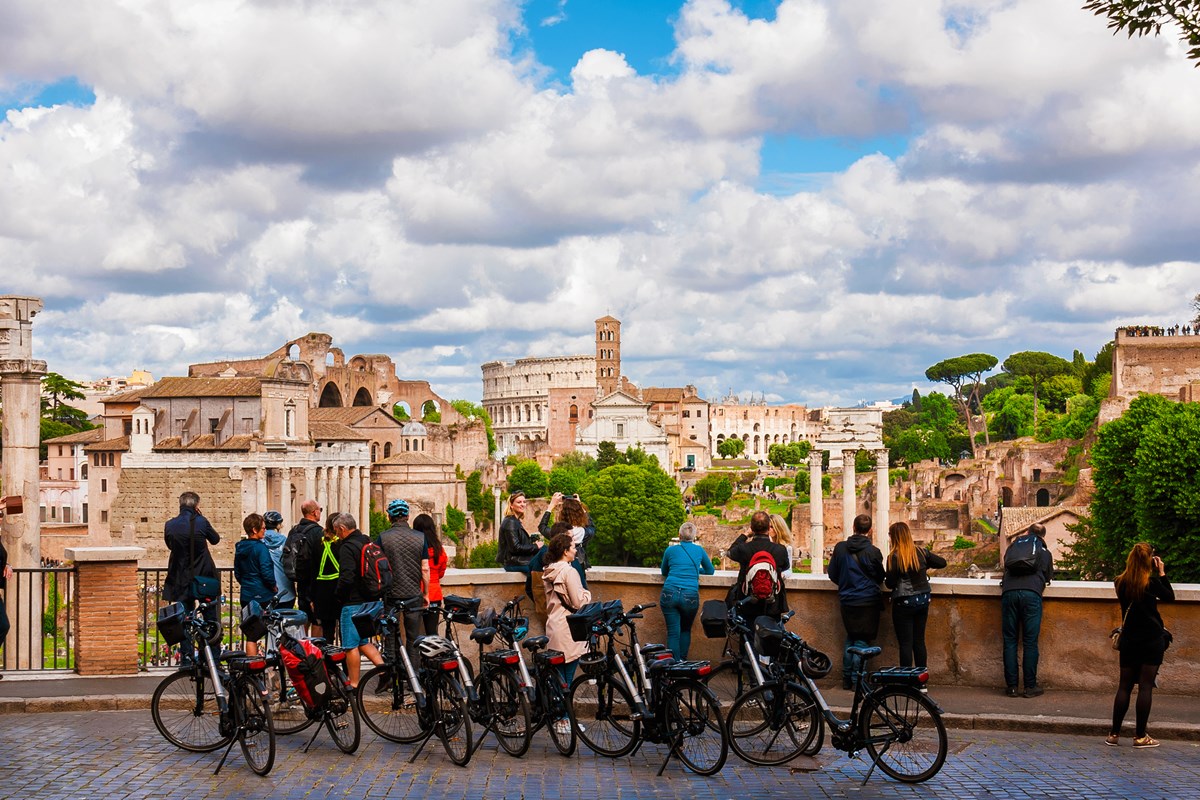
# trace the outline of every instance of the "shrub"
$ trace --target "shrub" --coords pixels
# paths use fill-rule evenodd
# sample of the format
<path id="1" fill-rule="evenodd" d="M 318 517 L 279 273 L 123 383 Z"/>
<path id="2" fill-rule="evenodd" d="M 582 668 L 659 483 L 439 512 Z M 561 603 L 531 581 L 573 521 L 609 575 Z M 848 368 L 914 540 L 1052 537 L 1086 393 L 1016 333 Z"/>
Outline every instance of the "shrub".
<path id="1" fill-rule="evenodd" d="M 525 460 L 513 467 L 508 478 L 508 490 L 510 495 L 521 490 L 528 498 L 538 498 L 547 496 L 549 489 L 548 478 L 535 460 Z"/>
<path id="2" fill-rule="evenodd" d="M 958 550 L 972 549 L 976 546 L 974 542 L 958 534 L 953 544 L 953 549 Z"/>
<path id="3" fill-rule="evenodd" d="M 497 568 L 498 542 L 484 542 L 472 549 L 467 564 L 468 568 L 475 569 Z"/>

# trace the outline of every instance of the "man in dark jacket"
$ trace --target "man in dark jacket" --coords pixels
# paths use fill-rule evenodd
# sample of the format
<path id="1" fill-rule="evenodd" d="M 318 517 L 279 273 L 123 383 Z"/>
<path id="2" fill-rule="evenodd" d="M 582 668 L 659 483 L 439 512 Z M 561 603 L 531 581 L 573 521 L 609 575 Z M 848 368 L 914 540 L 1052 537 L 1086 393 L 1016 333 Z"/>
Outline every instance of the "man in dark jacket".
<path id="1" fill-rule="evenodd" d="M 872 519 L 867 515 L 857 515 L 853 521 L 853 535 L 835 546 L 828 568 L 828 578 L 838 586 L 842 619 L 846 633 L 843 656 L 843 689 L 852 689 L 863 667 L 862 659 L 850 653 L 850 647 L 866 647 L 877 637 L 882 600 L 881 584 L 885 576 L 882 552 L 871 542 Z"/>
<path id="2" fill-rule="evenodd" d="M 180 515 L 166 522 L 164 528 L 164 540 L 170 554 L 163 592 L 164 599 L 181 602 L 190 610 L 194 608 L 197 602 L 191 591 L 192 578 L 198 576 L 217 578 L 217 570 L 207 545 L 219 543 L 220 537 L 205 517 L 199 513 L 199 494 L 188 491 L 181 494 L 179 498 Z M 214 603 L 205 613 L 206 617 L 217 619 L 218 609 Z"/>
<path id="3" fill-rule="evenodd" d="M 319 556 L 322 551 L 323 527 L 320 522 L 321 506 L 315 499 L 304 500 L 300 507 L 302 518 L 289 532 L 284 548 L 298 553 L 295 563 L 295 583 L 297 598 L 297 608 L 313 619 L 312 596 L 312 584 L 316 579 L 319 563 Z"/>
<path id="4" fill-rule="evenodd" d="M 729 557 L 740 565 L 737 580 L 727 596 L 727 603 L 731 605 L 747 597 L 744 585 L 751 561 L 758 552 L 765 551 L 774 559 L 780 587 L 774 598 L 764 601 L 747 603 L 740 615 L 751 623 L 759 616 L 768 616 L 777 620 L 788 608 L 784 583 L 785 576 L 790 572 L 790 560 L 787 547 L 769 540 L 770 518 L 766 512 L 759 511 L 752 514 L 749 539 L 743 534 L 736 538 L 728 552 Z"/>
<path id="5" fill-rule="evenodd" d="M 339 565 L 339 575 L 336 593 L 342 608 L 339 626 L 341 631 L 341 644 L 347 649 L 346 658 L 347 676 L 352 686 L 357 687 L 361 664 L 361 656 L 365 655 L 373 664 L 380 665 L 384 662 L 373 643 L 359 639 L 352 617 L 361 612 L 373 601 L 362 594 L 360 576 L 363 547 L 369 543 L 369 538 L 358 529 L 356 520 L 352 515 L 343 512 L 333 516 L 332 526 L 342 542 L 338 555 Z"/>
<path id="6" fill-rule="evenodd" d="M 410 600 L 427 594 L 430 580 L 428 553 L 424 535 L 412 529 L 408 522 L 409 508 L 407 502 L 401 499 L 394 499 L 387 505 L 387 513 L 392 526 L 380 533 L 379 544 L 387 557 L 392 570 L 392 581 L 385 597 L 387 608 L 394 609 L 403 601 Z M 419 663 L 416 651 L 413 644 L 416 638 L 424 634 L 424 603 L 418 608 L 404 612 L 405 645 L 414 666 Z"/>
<path id="7" fill-rule="evenodd" d="M 1022 669 L 1024 680 L 1024 696 L 1030 698 L 1042 695 L 1044 691 L 1037 681 L 1039 650 L 1038 643 L 1043 612 L 1042 597 L 1045 586 L 1050 583 L 1053 573 L 1053 558 L 1044 541 L 1046 529 L 1043 524 L 1035 523 L 1022 535 L 1010 542 L 1005 559 L 1005 571 L 1001 581 L 1002 593 L 1001 604 L 1004 672 L 1007 697 L 1019 696 L 1017 659 L 1018 637 L 1023 643 Z M 1011 568 L 1008 556 L 1020 543 L 1031 544 L 1036 548 L 1036 569 L 1031 573 L 1019 574 Z"/>

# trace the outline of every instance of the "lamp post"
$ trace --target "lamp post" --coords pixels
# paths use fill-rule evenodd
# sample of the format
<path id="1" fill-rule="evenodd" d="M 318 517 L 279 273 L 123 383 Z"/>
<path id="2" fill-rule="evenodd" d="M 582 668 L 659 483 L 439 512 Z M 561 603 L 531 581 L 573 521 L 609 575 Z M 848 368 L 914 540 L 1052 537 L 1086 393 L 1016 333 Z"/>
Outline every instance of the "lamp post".
<path id="1" fill-rule="evenodd" d="M 498 541 L 501 514 L 500 507 L 501 489 L 499 485 L 494 485 L 492 490 L 494 498 L 494 525 L 493 527 L 494 539 Z"/>

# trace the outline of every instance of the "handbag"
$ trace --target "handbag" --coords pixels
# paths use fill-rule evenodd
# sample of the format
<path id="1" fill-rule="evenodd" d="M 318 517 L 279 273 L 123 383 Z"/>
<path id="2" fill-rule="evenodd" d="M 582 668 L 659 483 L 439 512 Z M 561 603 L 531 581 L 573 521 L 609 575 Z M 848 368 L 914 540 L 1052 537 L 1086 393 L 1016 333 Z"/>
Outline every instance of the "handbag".
<path id="1" fill-rule="evenodd" d="M 198 575 L 194 575 L 189 586 L 189 591 L 194 599 L 203 602 L 213 602 L 220 594 L 220 583 L 218 578 Z M 194 565 L 194 536 L 195 518 L 193 514 L 189 526 L 189 563 Z"/>
<path id="2" fill-rule="evenodd" d="M 1111 647 L 1114 651 L 1119 650 L 1121 636 L 1125 622 L 1127 619 L 1129 611 L 1132 607 L 1132 603 L 1129 604 L 1123 616 L 1121 625 L 1113 629 L 1110 633 Z"/>

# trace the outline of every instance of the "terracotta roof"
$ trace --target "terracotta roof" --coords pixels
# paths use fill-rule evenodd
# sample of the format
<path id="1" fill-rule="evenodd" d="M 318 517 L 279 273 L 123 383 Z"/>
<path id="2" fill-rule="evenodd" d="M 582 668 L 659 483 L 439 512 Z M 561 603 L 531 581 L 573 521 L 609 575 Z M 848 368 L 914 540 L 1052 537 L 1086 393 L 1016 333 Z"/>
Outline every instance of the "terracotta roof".
<path id="1" fill-rule="evenodd" d="M 50 439 L 43 442 L 45 444 L 84 444 L 96 442 L 100 442 L 103 437 L 103 428 L 99 427 Z"/>
<path id="2" fill-rule="evenodd" d="M 684 390 L 681 388 L 671 388 L 647 387 L 642 390 L 642 396 L 643 400 L 650 403 L 665 402 L 682 402 L 684 395 Z"/>
<path id="3" fill-rule="evenodd" d="M 442 461 L 426 453 L 406 451 L 391 456 L 380 461 L 374 462 L 378 465 L 399 465 L 412 464 L 438 466 L 448 466 L 450 462 Z"/>
<path id="4" fill-rule="evenodd" d="M 168 451 L 248 451 L 255 436 L 246 434 L 233 436 L 220 445 L 215 445 L 215 438 L 213 434 L 206 434 L 198 437 L 185 447 L 182 443 L 180 437 L 167 437 L 156 444 L 153 449 L 157 452 Z"/>
<path id="5" fill-rule="evenodd" d="M 351 426 L 359 422 L 379 409 L 377 406 L 353 406 L 349 407 L 323 407 L 311 408 L 309 412 L 310 422 L 322 422 L 339 423 L 343 425 Z"/>
<path id="6" fill-rule="evenodd" d="M 178 377 L 167 377 L 142 392 L 142 398 L 239 397 L 261 397 L 261 379 L 251 377 L 227 378 L 205 377 L 200 378 Z"/>
<path id="7" fill-rule="evenodd" d="M 322 422 L 309 420 L 309 434 L 314 440 L 321 441 L 368 441 L 370 438 L 355 431 L 346 425 L 335 422 Z"/>
<path id="8" fill-rule="evenodd" d="M 85 452 L 110 451 L 127 451 L 129 448 L 129 436 L 123 436 L 112 439 L 104 440 L 85 446 Z"/>
<path id="9" fill-rule="evenodd" d="M 1073 514 L 1078 517 L 1086 514 L 1089 510 L 1087 506 L 1054 506 L 1020 507 L 1013 506 L 1002 508 L 1000 535 L 1008 538 L 1012 538 L 1022 533 L 1032 524 L 1046 521 L 1064 512 Z"/>
<path id="10" fill-rule="evenodd" d="M 101 403 L 130 403 L 139 401 L 151 387 L 141 387 L 136 389 L 130 390 L 112 395 L 99 398 Z"/>

